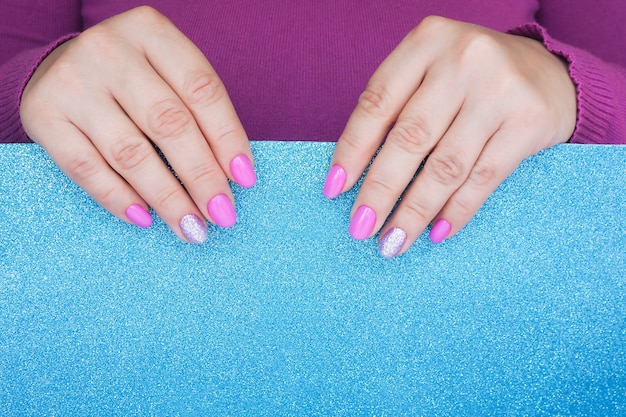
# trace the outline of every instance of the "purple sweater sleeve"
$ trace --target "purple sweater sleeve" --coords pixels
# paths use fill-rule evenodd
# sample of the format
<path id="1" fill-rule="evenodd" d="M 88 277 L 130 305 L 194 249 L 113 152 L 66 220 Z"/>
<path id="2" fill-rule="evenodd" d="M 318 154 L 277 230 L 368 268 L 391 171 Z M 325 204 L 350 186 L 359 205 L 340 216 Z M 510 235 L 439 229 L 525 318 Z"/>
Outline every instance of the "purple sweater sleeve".
<path id="1" fill-rule="evenodd" d="M 626 143 L 626 51 L 623 44 L 626 39 L 626 6 L 623 0 L 540 0 L 540 7 L 536 20 L 542 25 L 526 25 L 514 31 L 518 34 L 542 40 L 549 50 L 561 56 L 569 62 L 570 75 L 576 85 L 578 97 L 578 117 L 576 129 L 570 142 L 577 143 Z"/>
<path id="2" fill-rule="evenodd" d="M 548 33 L 546 29 L 536 23 L 529 23 L 513 30 L 510 33 L 535 39 L 542 42 L 549 51 L 564 58 L 569 64 L 569 72 L 577 91 L 577 122 L 575 130 L 570 142 L 575 143 L 626 144 L 626 69 L 619 65 L 606 62 L 586 51 L 554 39 Z M 617 50 L 618 42 L 614 41 Z"/>
<path id="3" fill-rule="evenodd" d="M 28 142 L 29 140 L 23 130 L 19 114 L 19 104 L 22 92 L 30 77 L 40 62 L 58 45 L 71 37 L 73 33 L 81 29 L 80 8 L 80 0 L 51 0 L 44 2 L 36 2 L 20 0 L 4 0 L 0 5 L 0 116 L 0 143 L 17 142 Z"/>

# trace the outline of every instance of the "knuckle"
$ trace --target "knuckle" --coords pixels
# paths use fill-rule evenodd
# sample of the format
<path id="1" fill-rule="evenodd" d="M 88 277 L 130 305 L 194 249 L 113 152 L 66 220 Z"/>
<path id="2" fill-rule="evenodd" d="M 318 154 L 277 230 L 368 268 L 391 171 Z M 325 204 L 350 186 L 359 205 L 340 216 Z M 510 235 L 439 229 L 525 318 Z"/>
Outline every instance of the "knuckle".
<path id="1" fill-rule="evenodd" d="M 154 204 L 155 210 L 159 211 L 160 208 L 163 211 L 167 211 L 168 207 L 173 207 L 180 199 L 180 190 L 176 187 L 162 187 L 154 197 Z"/>
<path id="2" fill-rule="evenodd" d="M 497 175 L 497 171 L 495 167 L 491 164 L 486 162 L 480 162 L 479 160 L 471 171 L 469 176 L 468 181 L 475 185 L 479 187 L 483 187 L 491 185 L 496 181 Z"/>
<path id="3" fill-rule="evenodd" d="M 166 99 L 153 105 L 147 112 L 148 122 L 148 127 L 153 138 L 158 139 L 177 137 L 188 130 L 191 124 L 191 116 L 188 110 L 179 102 L 173 99 Z"/>
<path id="4" fill-rule="evenodd" d="M 88 51 L 93 48 L 101 42 L 108 44 L 109 34 L 106 22 L 87 29 L 75 38 L 73 41 L 76 48 L 80 48 Z"/>
<path id="5" fill-rule="evenodd" d="M 408 33 L 407 38 L 410 41 L 414 44 L 418 45 L 424 41 L 425 39 L 440 38 L 442 33 L 447 33 L 447 28 L 443 27 L 449 23 L 449 20 L 439 16 L 431 15 L 426 17 L 415 27 Z"/>
<path id="6" fill-rule="evenodd" d="M 470 52 L 479 53 L 490 53 L 495 50 L 500 49 L 498 41 L 489 33 L 481 30 L 475 30 L 466 36 L 465 50 Z"/>
<path id="7" fill-rule="evenodd" d="M 440 16 L 434 15 L 430 15 L 423 18 L 419 25 L 429 29 L 432 28 L 438 33 L 442 25 L 447 25 L 450 20 L 446 18 Z"/>
<path id="8" fill-rule="evenodd" d="M 457 217 L 468 219 L 472 217 L 475 213 L 477 209 L 474 203 L 469 200 L 465 197 L 456 196 L 453 201 L 454 207 L 454 211 Z"/>
<path id="9" fill-rule="evenodd" d="M 106 60 L 112 63 L 119 61 L 118 59 L 120 46 L 123 44 L 113 29 L 106 23 L 91 27 L 85 31 L 73 40 L 74 45 L 79 54 L 86 56 L 94 62 L 102 61 Z M 108 60 L 116 56 L 116 60 Z"/>
<path id="10" fill-rule="evenodd" d="M 106 207 L 107 206 L 111 205 L 111 203 L 118 199 L 119 194 L 119 190 L 111 185 L 105 186 L 107 187 L 96 190 L 91 193 L 92 197 L 102 205 Z"/>
<path id="11" fill-rule="evenodd" d="M 466 171 L 463 161 L 459 155 L 454 153 L 436 153 L 434 152 L 428 159 L 424 168 L 430 177 L 435 179 L 438 183 L 445 185 L 452 185 L 461 183 L 465 179 Z"/>
<path id="12" fill-rule="evenodd" d="M 375 190 L 374 195 L 379 196 L 397 196 L 397 192 L 391 184 L 387 177 L 381 174 L 371 171 L 367 176 L 363 185 Z"/>
<path id="13" fill-rule="evenodd" d="M 98 160 L 84 155 L 74 155 L 68 162 L 67 169 L 69 174 L 76 182 L 81 183 L 95 176 L 101 168 Z"/>
<path id="14" fill-rule="evenodd" d="M 440 33 L 441 26 L 447 22 L 447 19 L 439 16 L 434 15 L 430 15 L 423 18 L 419 24 L 412 32 L 413 33 L 421 31 L 433 31 L 436 33 Z"/>
<path id="15" fill-rule="evenodd" d="M 189 181 L 194 184 L 209 182 L 213 181 L 220 176 L 223 177 L 225 176 L 223 172 L 219 166 L 215 164 L 207 163 L 202 163 L 191 168 L 186 176 Z"/>
<path id="16" fill-rule="evenodd" d="M 154 8 L 150 6 L 146 5 L 142 5 L 134 8 L 129 11 L 127 15 L 135 24 L 144 25 L 152 27 L 157 27 L 162 26 L 168 23 L 169 21 L 166 17 Z"/>
<path id="17" fill-rule="evenodd" d="M 484 70 L 486 62 L 493 62 L 495 57 L 499 66 L 506 66 L 505 60 L 506 54 L 502 52 L 499 41 L 491 34 L 482 30 L 474 29 L 466 33 L 460 45 L 458 64 L 461 68 L 479 68 Z M 501 71 L 498 73 L 505 73 L 505 71 Z"/>
<path id="18" fill-rule="evenodd" d="M 146 5 L 142 5 L 131 9 L 129 13 L 132 14 L 143 16 L 149 16 L 153 17 L 160 16 L 160 14 L 157 10 L 150 6 Z"/>
<path id="19" fill-rule="evenodd" d="M 407 199 L 402 199 L 402 210 L 408 213 L 409 217 L 418 223 L 426 224 L 433 218 L 434 214 L 421 202 L 413 198 Z"/>
<path id="20" fill-rule="evenodd" d="M 192 105 L 209 105 L 217 102 L 224 97 L 225 90 L 217 74 L 209 72 L 204 72 L 204 73 L 190 77 L 183 87 L 183 91 L 182 96 L 184 101 Z"/>
<path id="21" fill-rule="evenodd" d="M 211 140 L 211 144 L 217 147 L 227 143 L 239 137 L 242 137 L 242 131 L 237 127 L 230 123 L 228 123 L 216 129 L 212 134 L 210 138 Z"/>
<path id="22" fill-rule="evenodd" d="M 139 139 L 119 140 L 113 145 L 112 152 L 112 157 L 114 162 L 119 169 L 123 171 L 130 171 L 135 169 L 147 160 L 152 154 L 154 150 L 148 141 Z"/>
<path id="23" fill-rule="evenodd" d="M 345 150 L 345 154 L 352 155 L 357 155 L 361 153 L 364 145 L 362 140 L 356 134 L 350 133 L 346 131 L 341 136 L 338 142 L 338 144 L 342 146 Z"/>
<path id="24" fill-rule="evenodd" d="M 156 37 L 161 37 L 170 33 L 173 26 L 172 22 L 165 16 L 153 7 L 146 5 L 141 5 L 102 22 L 96 26 L 109 26 L 122 37 L 124 41 L 131 41 L 142 39 L 147 34 Z"/>
<path id="25" fill-rule="evenodd" d="M 402 120 L 396 124 L 390 133 L 388 139 L 403 151 L 411 154 L 424 153 L 430 149 L 430 141 L 431 135 L 427 124 L 423 119 L 414 117 L 414 118 Z"/>
<path id="26" fill-rule="evenodd" d="M 391 96 L 387 89 L 382 84 L 369 84 L 359 97 L 358 104 L 359 108 L 364 112 L 366 116 L 386 119 L 390 118 L 392 114 L 391 103 Z"/>

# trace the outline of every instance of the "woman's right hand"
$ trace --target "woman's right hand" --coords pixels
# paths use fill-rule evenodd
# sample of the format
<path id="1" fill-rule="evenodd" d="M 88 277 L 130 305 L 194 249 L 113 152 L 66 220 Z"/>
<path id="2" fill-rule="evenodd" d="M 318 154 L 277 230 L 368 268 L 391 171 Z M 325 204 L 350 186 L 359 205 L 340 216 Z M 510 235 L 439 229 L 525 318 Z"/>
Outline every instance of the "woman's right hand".
<path id="1" fill-rule="evenodd" d="M 40 65 L 24 90 L 21 105 L 21 119 L 26 132 L 32 140 L 41 145 L 64 172 L 106 209 L 122 220 L 147 228 L 153 222 L 147 208 L 152 208 L 180 238 L 192 243 L 203 243 L 207 234 L 206 218 L 222 227 L 230 227 L 236 222 L 236 216 L 228 179 L 250 188 L 256 181 L 249 142 L 223 84 L 200 50 L 167 19 L 150 7 L 140 7 L 106 20 L 56 48 Z M 178 177 L 171 173 L 153 145 L 161 150 Z"/>

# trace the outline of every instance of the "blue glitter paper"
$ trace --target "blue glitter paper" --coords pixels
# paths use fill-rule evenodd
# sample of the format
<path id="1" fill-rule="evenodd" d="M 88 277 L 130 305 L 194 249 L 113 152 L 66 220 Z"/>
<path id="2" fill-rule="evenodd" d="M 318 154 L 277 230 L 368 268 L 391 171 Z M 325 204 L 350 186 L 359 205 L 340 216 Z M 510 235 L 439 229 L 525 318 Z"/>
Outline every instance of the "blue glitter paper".
<path id="1" fill-rule="evenodd" d="M 230 230 L 211 228 L 204 246 L 181 243 L 159 219 L 146 231 L 113 218 L 61 173 L 38 146 L 30 145 L 0 145 L 0 415 L 469 415 L 626 415 L 626 147 L 561 145 L 528 159 L 493 195 L 469 225 L 458 236 L 433 246 L 424 234 L 407 254 L 390 261 L 379 256 L 375 240 L 353 241 L 346 232 L 354 191 L 329 202 L 320 192 L 334 144 L 257 142 L 253 144 L 259 178 L 257 186 L 248 190 L 234 187 L 240 221 Z"/>

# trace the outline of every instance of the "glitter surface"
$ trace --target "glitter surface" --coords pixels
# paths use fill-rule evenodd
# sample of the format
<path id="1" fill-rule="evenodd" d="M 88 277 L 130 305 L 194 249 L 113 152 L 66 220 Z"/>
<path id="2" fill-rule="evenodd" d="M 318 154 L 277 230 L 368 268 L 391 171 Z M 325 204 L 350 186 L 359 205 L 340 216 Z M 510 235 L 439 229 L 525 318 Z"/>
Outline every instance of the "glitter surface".
<path id="1" fill-rule="evenodd" d="M 207 238 L 208 229 L 204 221 L 203 221 L 193 214 L 188 214 L 181 219 L 179 224 L 182 232 L 189 242 L 193 244 L 200 244 L 205 242 Z"/>
<path id="2" fill-rule="evenodd" d="M 72 184 L 35 145 L 0 145 L 0 415 L 431 415 L 626 415 L 626 232 L 625 209 L 626 147 L 559 145 L 528 160 L 498 189 L 468 226 L 439 245 L 431 244 L 426 231 L 404 255 L 387 260 L 379 255 L 376 240 L 354 241 L 347 232 L 354 190 L 329 201 L 321 193 L 334 144 L 253 142 L 258 184 L 249 190 L 232 185 L 239 219 L 230 230 L 211 225 L 208 240 L 200 246 L 181 242 L 156 215 L 152 226 L 145 230 L 115 219 Z"/>
<path id="3" fill-rule="evenodd" d="M 397 255 L 406 241 L 407 235 L 405 231 L 397 227 L 395 227 L 387 231 L 387 233 L 379 240 L 379 251 L 382 256 L 387 258 L 391 258 Z"/>

